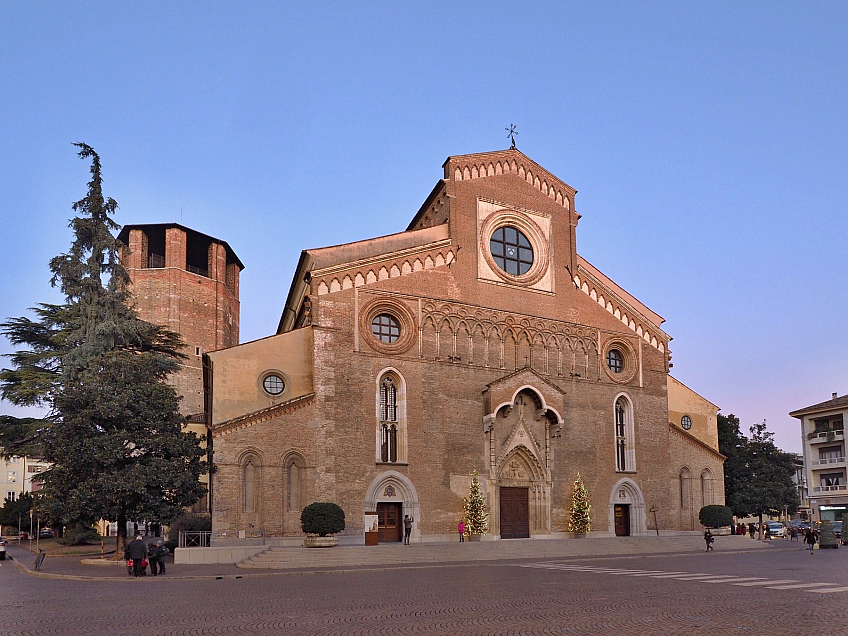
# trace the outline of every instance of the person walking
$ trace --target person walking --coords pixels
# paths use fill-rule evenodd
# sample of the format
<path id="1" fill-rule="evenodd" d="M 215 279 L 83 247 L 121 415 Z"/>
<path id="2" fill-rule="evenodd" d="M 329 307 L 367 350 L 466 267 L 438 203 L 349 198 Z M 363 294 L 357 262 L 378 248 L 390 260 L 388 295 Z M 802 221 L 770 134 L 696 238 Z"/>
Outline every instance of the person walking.
<path id="1" fill-rule="evenodd" d="M 790 541 L 797 541 L 798 537 L 798 530 L 796 526 L 792 526 L 790 530 Z"/>
<path id="2" fill-rule="evenodd" d="M 128 556 L 133 562 L 133 576 L 137 577 L 142 576 L 142 562 L 145 558 L 147 554 L 147 546 L 140 535 L 136 535 L 135 540 L 131 542 L 127 548 Z"/>
<path id="3" fill-rule="evenodd" d="M 162 539 L 156 541 L 155 549 L 158 559 L 159 575 L 166 575 L 166 558 L 169 554 L 169 549 L 164 544 Z"/>
<path id="4" fill-rule="evenodd" d="M 152 576 L 157 576 L 159 569 L 159 559 L 157 547 L 155 544 L 150 544 L 148 548 L 147 555 L 147 559 L 150 565 L 151 573 Z"/>
<path id="5" fill-rule="evenodd" d="M 704 534 L 704 538 L 706 545 L 706 552 L 713 550 L 712 543 L 714 542 L 714 538 L 709 528 L 707 528 Z"/>
<path id="6" fill-rule="evenodd" d="M 405 515 L 403 520 L 404 526 L 404 544 L 409 546 L 412 526 L 414 519 L 409 516 L 410 515 Z"/>
<path id="7" fill-rule="evenodd" d="M 809 547 L 810 555 L 813 555 L 814 546 L 817 540 L 817 533 L 811 526 L 807 531 L 805 540 Z"/>
<path id="8" fill-rule="evenodd" d="M 752 522 L 750 523 L 749 524 L 749 534 L 752 539 L 756 539 L 756 525 Z"/>
<path id="9" fill-rule="evenodd" d="M 465 524 L 464 519 L 460 519 L 459 523 L 458 524 L 459 542 L 464 542 Z"/>

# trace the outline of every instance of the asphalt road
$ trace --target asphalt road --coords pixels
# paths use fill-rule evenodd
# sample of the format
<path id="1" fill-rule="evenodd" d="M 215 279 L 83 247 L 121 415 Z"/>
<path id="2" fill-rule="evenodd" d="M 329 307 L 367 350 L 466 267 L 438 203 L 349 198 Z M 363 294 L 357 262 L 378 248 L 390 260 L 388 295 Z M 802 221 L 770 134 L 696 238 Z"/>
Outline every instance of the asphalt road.
<path id="1" fill-rule="evenodd" d="M 769 634 L 848 634 L 848 548 L 807 553 L 799 543 L 777 542 L 770 549 L 748 552 L 591 558 L 545 561 L 534 560 L 467 563 L 444 566 L 389 567 L 349 572 L 245 573 L 241 579 L 229 576 L 220 579 L 130 578 L 94 581 L 42 578 L 22 573 L 10 561 L 0 562 L 0 634 L 11 636 L 37 634 L 416 634 Z"/>

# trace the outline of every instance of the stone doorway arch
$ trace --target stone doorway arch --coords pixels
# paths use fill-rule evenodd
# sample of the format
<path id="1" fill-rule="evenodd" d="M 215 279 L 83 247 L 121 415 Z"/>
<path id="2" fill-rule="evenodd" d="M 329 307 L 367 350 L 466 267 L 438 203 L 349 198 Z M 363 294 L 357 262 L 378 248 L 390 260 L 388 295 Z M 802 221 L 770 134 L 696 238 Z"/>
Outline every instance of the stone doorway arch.
<path id="1" fill-rule="evenodd" d="M 493 504 L 490 526 L 490 531 L 493 535 L 505 538 L 513 536 L 526 536 L 522 534 L 504 534 L 506 529 L 502 527 L 502 513 L 506 514 L 508 510 L 502 510 L 502 495 L 509 490 L 511 502 L 514 494 L 520 494 L 521 490 L 526 490 L 527 522 L 527 529 L 529 537 L 542 534 L 550 534 L 550 484 L 546 478 L 546 473 L 535 454 L 527 446 L 519 445 L 512 448 L 509 452 L 499 463 L 499 470 L 492 499 Z"/>
<path id="2" fill-rule="evenodd" d="M 364 505 L 364 513 L 377 513 L 378 504 L 399 504 L 402 508 L 402 515 L 410 515 L 414 520 L 410 541 L 420 542 L 421 538 L 420 525 L 420 503 L 417 491 L 411 481 L 404 475 L 394 470 L 389 470 L 381 473 L 374 478 L 366 491 Z"/>
<path id="3" fill-rule="evenodd" d="M 608 508 L 609 520 L 609 532 L 615 535 L 615 514 L 616 506 L 625 506 L 629 516 L 629 536 L 643 536 L 647 535 L 646 509 L 643 495 L 640 488 L 632 479 L 622 477 L 614 486 L 611 491 Z"/>

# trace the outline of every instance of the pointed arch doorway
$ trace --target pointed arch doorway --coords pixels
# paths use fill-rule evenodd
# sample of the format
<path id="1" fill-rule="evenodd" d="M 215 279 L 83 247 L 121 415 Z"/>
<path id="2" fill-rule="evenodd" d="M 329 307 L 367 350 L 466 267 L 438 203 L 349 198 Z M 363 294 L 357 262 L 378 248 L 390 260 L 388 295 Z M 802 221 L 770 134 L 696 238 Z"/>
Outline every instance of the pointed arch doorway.
<path id="1" fill-rule="evenodd" d="M 614 531 L 615 536 L 643 536 L 647 534 L 646 509 L 642 492 L 638 485 L 632 480 L 628 478 L 623 478 L 617 482 L 611 491 L 609 505 L 609 517 L 610 529 Z"/>
<path id="2" fill-rule="evenodd" d="M 412 530 L 411 541 L 416 542 L 421 540 L 419 525 L 420 501 L 416 490 L 409 478 L 395 470 L 389 470 L 381 473 L 374 478 L 365 493 L 364 508 L 366 512 L 377 514 L 379 525 L 379 539 L 380 543 L 389 542 L 399 542 L 403 540 L 403 518 L 407 515 L 414 519 Z"/>
<path id="3" fill-rule="evenodd" d="M 501 486 L 500 491 L 500 535 L 502 539 L 519 538 L 530 538 L 529 514 L 529 487 L 509 487 Z"/>
<path id="4" fill-rule="evenodd" d="M 523 538 L 531 538 L 531 532 L 544 533 L 548 523 L 549 517 L 547 490 L 541 469 L 535 457 L 527 447 L 519 445 L 506 457 L 498 479 L 498 509 L 500 539 Z"/>

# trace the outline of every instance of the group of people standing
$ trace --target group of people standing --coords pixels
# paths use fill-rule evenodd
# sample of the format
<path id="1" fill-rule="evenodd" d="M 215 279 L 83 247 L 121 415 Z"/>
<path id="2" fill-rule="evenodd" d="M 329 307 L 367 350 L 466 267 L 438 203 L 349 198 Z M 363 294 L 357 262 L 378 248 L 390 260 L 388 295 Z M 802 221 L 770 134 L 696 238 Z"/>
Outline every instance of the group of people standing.
<path id="1" fill-rule="evenodd" d="M 124 557 L 127 562 L 128 571 L 135 577 L 146 575 L 146 570 L 149 563 L 152 576 L 166 575 L 166 557 L 170 552 L 161 539 L 149 545 L 144 541 L 141 535 L 137 535 L 134 540 L 126 546 Z"/>

